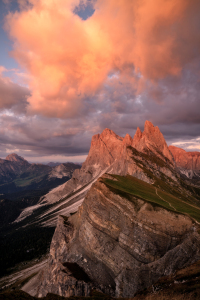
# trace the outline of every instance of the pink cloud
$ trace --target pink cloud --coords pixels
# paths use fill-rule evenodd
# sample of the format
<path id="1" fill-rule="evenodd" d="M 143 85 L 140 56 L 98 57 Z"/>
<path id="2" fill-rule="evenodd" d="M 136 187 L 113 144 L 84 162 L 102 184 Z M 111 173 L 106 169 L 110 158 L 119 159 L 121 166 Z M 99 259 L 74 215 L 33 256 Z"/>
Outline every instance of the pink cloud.
<path id="1" fill-rule="evenodd" d="M 97 0 L 94 6 L 96 10 L 92 17 L 84 21 L 72 12 L 79 3 L 79 0 L 47 0 L 29 0 L 27 7 L 23 2 L 22 10 L 13 14 L 11 13 L 7 16 L 6 27 L 15 44 L 12 54 L 21 65 L 29 74 L 29 86 L 31 90 L 31 96 L 28 100 L 30 113 L 37 113 L 53 117 L 73 117 L 82 112 L 84 99 L 88 97 L 92 99 L 105 83 L 109 85 L 108 76 L 111 72 L 118 72 L 118 78 L 112 82 L 112 88 L 120 81 L 131 82 L 134 89 L 142 90 L 145 80 L 149 80 L 153 82 L 168 76 L 179 76 L 185 65 L 192 62 L 195 57 L 199 55 L 195 49 L 199 49 L 200 43 L 198 18 L 200 10 L 200 3 L 196 0 L 146 0 L 142 1 L 106 0 Z"/>

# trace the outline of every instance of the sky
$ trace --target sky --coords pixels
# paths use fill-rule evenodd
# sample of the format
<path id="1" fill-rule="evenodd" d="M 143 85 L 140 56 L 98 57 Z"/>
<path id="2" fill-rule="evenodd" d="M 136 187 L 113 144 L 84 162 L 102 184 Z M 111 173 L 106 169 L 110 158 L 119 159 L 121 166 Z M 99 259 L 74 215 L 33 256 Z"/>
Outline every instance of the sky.
<path id="1" fill-rule="evenodd" d="M 188 151 L 200 151 L 200 0 L 25 0 L 0 0 L 0 157 L 4 158 L 9 154 L 14 152 L 32 162 L 66 161 L 83 162 L 89 150 L 92 136 L 108 128 L 123 137 L 127 132 L 133 137 L 137 127 L 144 129 L 144 123 L 147 119 L 160 128 L 168 144 L 172 144 Z"/>

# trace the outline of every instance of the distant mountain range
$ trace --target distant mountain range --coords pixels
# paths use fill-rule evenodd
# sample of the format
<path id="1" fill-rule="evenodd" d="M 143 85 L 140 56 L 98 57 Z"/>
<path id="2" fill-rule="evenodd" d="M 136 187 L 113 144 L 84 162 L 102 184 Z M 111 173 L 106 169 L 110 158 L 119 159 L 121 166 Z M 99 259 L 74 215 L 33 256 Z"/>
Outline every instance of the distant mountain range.
<path id="1" fill-rule="evenodd" d="M 31 164 L 23 158 L 14 153 L 7 156 L 6 159 L 0 159 L 0 227 L 9 223 L 15 220 L 23 209 L 31 205 L 35 205 L 39 201 L 40 197 L 47 193 L 47 192 L 70 179 L 75 169 L 80 169 L 81 166 L 73 163 L 64 163 L 54 166 L 33 163 Z"/>
<path id="2" fill-rule="evenodd" d="M 80 165 L 72 163 L 65 163 L 59 164 L 55 163 L 50 163 L 50 165 L 38 164 L 33 163 L 31 164 L 23 158 L 14 153 L 7 156 L 6 159 L 0 159 L 0 194 L 9 194 L 32 189 L 34 190 L 51 189 L 60 184 L 61 184 L 71 178 L 74 170 L 80 168 Z"/>

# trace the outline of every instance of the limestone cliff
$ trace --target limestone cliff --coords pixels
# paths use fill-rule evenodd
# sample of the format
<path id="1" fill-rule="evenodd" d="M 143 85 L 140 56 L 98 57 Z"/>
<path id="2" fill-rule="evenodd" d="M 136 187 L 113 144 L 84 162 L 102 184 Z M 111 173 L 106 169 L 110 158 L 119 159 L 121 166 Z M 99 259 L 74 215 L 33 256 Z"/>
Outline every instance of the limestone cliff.
<path id="1" fill-rule="evenodd" d="M 174 159 L 176 163 L 177 167 L 182 168 L 188 170 L 196 171 L 200 171 L 200 152 L 187 152 L 183 149 L 173 146 L 169 146 L 169 149 L 173 155 Z"/>
<path id="2" fill-rule="evenodd" d="M 161 276 L 172 274 L 175 270 L 183 268 L 200 259 L 200 237 L 197 226 L 190 217 L 152 203 L 135 196 L 117 193 L 106 185 L 104 177 L 116 180 L 108 174 L 95 183 L 87 194 L 83 203 L 76 214 L 68 218 L 60 216 L 51 245 L 48 267 L 40 275 L 40 283 L 36 291 L 39 297 L 44 296 L 49 292 L 65 296 L 87 296 L 93 288 L 117 297 L 133 297 L 135 293 L 148 287 L 158 280 Z"/>
<path id="3" fill-rule="evenodd" d="M 138 127 L 136 133 L 133 140 L 132 145 L 135 148 L 139 151 L 143 152 L 146 150 L 150 150 L 160 157 L 162 158 L 163 156 L 167 158 L 172 164 L 173 162 L 173 157 L 170 151 L 162 134 L 157 126 L 155 128 L 153 125 L 150 121 L 146 121 L 145 124 L 144 128 L 144 132 L 142 133 L 140 129 Z"/>

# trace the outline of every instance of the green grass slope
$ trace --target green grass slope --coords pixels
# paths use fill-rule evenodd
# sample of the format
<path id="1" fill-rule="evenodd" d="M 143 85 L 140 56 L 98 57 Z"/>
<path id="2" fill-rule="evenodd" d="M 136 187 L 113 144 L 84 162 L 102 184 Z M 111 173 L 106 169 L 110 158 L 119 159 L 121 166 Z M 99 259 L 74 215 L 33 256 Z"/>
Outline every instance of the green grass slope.
<path id="1" fill-rule="evenodd" d="M 126 176 L 112 175 L 115 180 L 105 178 L 101 179 L 108 187 L 115 190 L 115 192 L 129 199 L 128 195 L 132 195 L 149 202 L 154 203 L 167 209 L 173 211 L 180 213 L 189 215 L 190 217 L 194 219 L 198 222 L 200 222 L 200 207 L 197 206 L 190 203 L 188 198 L 188 202 L 180 198 L 153 185 L 147 183 L 132 176 L 128 175 Z M 168 189 L 170 192 L 170 187 Z M 173 193 L 173 188 L 172 191 Z"/>

